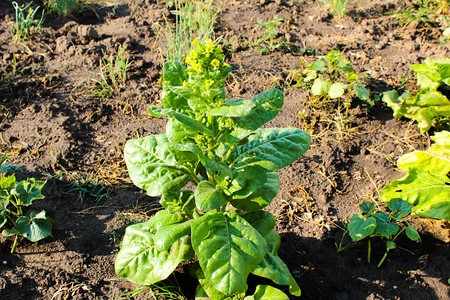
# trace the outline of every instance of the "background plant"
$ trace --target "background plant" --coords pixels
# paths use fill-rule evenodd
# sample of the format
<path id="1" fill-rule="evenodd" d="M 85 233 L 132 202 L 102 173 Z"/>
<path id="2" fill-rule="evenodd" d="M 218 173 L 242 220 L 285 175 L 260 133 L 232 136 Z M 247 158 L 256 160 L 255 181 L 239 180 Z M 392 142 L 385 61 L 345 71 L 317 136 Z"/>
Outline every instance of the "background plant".
<path id="1" fill-rule="evenodd" d="M 346 14 L 348 11 L 349 0 L 321 0 L 319 1 L 323 2 L 331 14 L 340 18 L 343 18 Z"/>
<path id="2" fill-rule="evenodd" d="M 392 90 L 384 93 L 382 100 L 394 111 L 393 115 L 397 118 L 406 117 L 414 120 L 418 122 L 418 127 L 422 133 L 427 132 L 432 126 L 439 130 L 450 130 L 450 101 L 448 97 L 450 94 L 450 59 L 447 58 L 438 60 L 427 58 L 423 64 L 412 65 L 411 69 L 417 73 L 417 84 L 421 90 L 415 95 L 408 91 L 403 92 L 400 96 L 397 90 Z"/>
<path id="3" fill-rule="evenodd" d="M 354 242 L 366 239 L 368 240 L 368 254 L 367 259 L 369 264 L 371 260 L 371 239 L 375 237 L 379 237 L 386 240 L 386 251 L 377 266 L 380 267 L 385 260 L 389 252 L 397 247 L 395 241 L 401 233 L 405 232 L 407 237 L 413 241 L 420 241 L 420 237 L 417 231 L 407 220 L 407 216 L 410 215 L 412 206 L 406 202 L 398 199 L 395 199 L 388 204 L 388 208 L 392 212 L 388 213 L 376 209 L 375 203 L 370 201 L 364 201 L 360 206 L 362 213 L 354 214 L 347 226 L 347 230 L 344 232 L 343 237 L 348 233 Z M 348 245 L 343 248 L 342 243 L 338 246 L 338 252 L 344 250 Z"/>
<path id="4" fill-rule="evenodd" d="M 400 157 L 397 162 L 398 168 L 407 173 L 404 177 L 394 180 L 382 188 L 381 199 L 389 204 L 389 203 L 398 199 L 402 199 L 412 206 L 412 213 L 421 217 L 450 220 L 450 180 L 448 176 L 450 169 L 450 132 L 443 131 L 435 134 L 432 138 L 435 142 L 428 150 L 410 152 Z"/>
<path id="5" fill-rule="evenodd" d="M 117 52 L 115 56 L 112 55 L 108 56 L 103 52 L 104 57 L 100 61 L 100 79 L 92 79 L 94 83 L 95 96 L 102 98 L 106 98 L 111 97 L 114 92 L 118 92 L 121 88 L 125 86 L 126 81 L 127 77 L 127 73 L 130 63 L 127 55 L 124 46 L 119 46 Z"/>
<path id="6" fill-rule="evenodd" d="M 26 40 L 30 38 L 41 26 L 43 22 L 44 14 L 43 12 L 40 19 L 35 19 L 36 14 L 39 9 L 39 6 L 32 10 L 31 6 L 32 2 L 28 4 L 23 6 L 19 6 L 18 2 L 11 2 L 15 10 L 15 23 L 10 23 L 10 28 L 12 36 L 14 41 L 22 40 Z"/>
<path id="7" fill-rule="evenodd" d="M 249 46 L 258 48 L 261 54 L 267 54 L 271 53 L 280 48 L 284 47 L 285 43 L 277 39 L 280 34 L 280 26 L 283 22 L 282 18 L 274 16 L 273 20 L 267 21 L 263 21 L 255 22 L 255 26 L 256 25 L 261 28 L 262 33 L 263 37 L 262 38 L 258 38 L 253 42 L 248 42 Z"/>
<path id="8" fill-rule="evenodd" d="M 198 261 L 191 272 L 198 277 L 200 285 L 198 293 L 206 292 L 212 299 L 223 299 L 235 295 L 244 296 L 247 289 L 246 279 L 250 273 L 270 279 L 280 285 L 288 285 L 292 295 L 300 295 L 300 289 L 286 266 L 277 255 L 280 244 L 280 236 L 274 231 L 275 219 L 271 214 L 263 210 L 277 194 L 280 187 L 279 174 L 275 171 L 288 165 L 304 154 L 310 144 L 310 136 L 301 130 L 292 128 L 259 128 L 277 115 L 283 104 L 283 95 L 277 88 L 266 91 L 249 100 L 239 99 L 226 101 L 224 83 L 231 67 L 223 61 L 224 57 L 220 48 L 209 39 L 203 43 L 193 42 L 194 48 L 186 58 L 187 68 L 178 61 L 169 61 L 164 64 L 162 108 L 150 107 L 150 113 L 154 116 L 169 116 L 165 134 L 154 135 L 128 141 L 124 149 L 128 172 L 133 182 L 152 196 L 162 196 L 160 202 L 165 209 L 157 213 L 150 221 L 130 226 L 126 230 L 121 249 L 116 258 L 115 267 L 118 275 L 139 284 L 149 285 L 167 278 L 176 268 L 180 262 L 191 260 L 196 253 Z M 288 299 L 280 290 L 259 285 L 256 292 L 262 295 L 284 295 L 282 299 Z M 193 184 L 194 190 L 183 189 L 188 183 Z"/>
<path id="9" fill-rule="evenodd" d="M 72 13 L 79 3 L 79 0 L 48 0 L 44 2 L 50 9 L 50 10 L 55 12 L 60 16 L 65 17 L 68 15 Z"/>
<path id="10" fill-rule="evenodd" d="M 10 227 L 3 230 L 2 233 L 5 236 L 16 236 L 11 251 L 12 254 L 16 247 L 19 235 L 24 237 L 33 242 L 38 241 L 51 235 L 52 225 L 51 219 L 46 217 L 46 213 L 43 209 L 40 213 L 31 212 L 29 216 L 24 216 L 24 208 L 30 206 L 34 200 L 40 199 L 44 198 L 41 191 L 46 181 L 39 181 L 32 178 L 17 182 L 14 174 L 8 176 L 4 175 L 8 172 L 17 170 L 20 168 L 9 165 L 2 165 L 6 159 L 6 154 L 0 160 L 0 194 L 0 228 L 6 227 Z"/>
<path id="11" fill-rule="evenodd" d="M 191 43 L 194 39 L 203 40 L 208 38 L 212 38 L 214 30 L 214 24 L 220 11 L 221 1 L 205 0 L 199 0 L 187 1 L 176 0 L 172 1 L 167 1 L 167 5 L 173 9 L 172 13 L 175 17 L 174 25 L 166 18 L 164 25 L 155 25 L 156 30 L 162 47 L 161 54 L 163 61 L 172 60 L 177 60 L 182 62 L 191 49 Z"/>

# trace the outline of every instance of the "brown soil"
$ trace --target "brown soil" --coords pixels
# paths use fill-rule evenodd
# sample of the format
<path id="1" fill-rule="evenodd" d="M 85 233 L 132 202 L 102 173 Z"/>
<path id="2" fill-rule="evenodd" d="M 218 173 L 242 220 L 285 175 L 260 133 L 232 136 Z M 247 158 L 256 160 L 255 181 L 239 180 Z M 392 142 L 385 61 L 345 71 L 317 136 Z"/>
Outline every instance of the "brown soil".
<path id="1" fill-rule="evenodd" d="M 0 84 L 0 152 L 10 154 L 8 162 L 23 167 L 16 175 L 20 179 L 32 176 L 48 180 L 43 192 L 46 198 L 35 202 L 35 210 L 45 209 L 54 222 L 53 236 L 33 244 L 22 238 L 14 254 L 9 253 L 13 242 L 11 238 L 0 237 L 0 299 L 112 299 L 137 287 L 133 284 L 116 278 L 113 266 L 114 258 L 127 225 L 147 218 L 160 208 L 157 199 L 148 196 L 130 183 L 122 156 L 123 144 L 130 138 L 164 132 L 166 119 L 151 119 L 146 109 L 159 100 L 161 89 L 159 78 L 162 66 L 157 36 L 151 24 L 164 22 L 163 16 L 171 17 L 167 7 L 154 1 L 115 0 L 99 2 L 75 17 L 61 18 L 48 14 L 41 30 L 27 43 L 12 43 L 8 23 L 15 18 L 10 0 L 0 1 L 0 68 L 6 75 L 12 73 L 15 59 L 17 72 Z M 390 254 L 381 268 L 375 267 L 385 248 L 381 240 L 373 240 L 373 263 L 366 263 L 367 244 L 362 242 L 353 244 L 341 253 L 337 253 L 335 244 L 340 242 L 342 223 L 358 210 L 359 203 L 376 195 L 376 189 L 403 175 L 395 167 L 396 158 L 408 151 L 427 147 L 428 138 L 419 133 L 416 124 L 393 118 L 391 110 L 381 102 L 369 109 L 355 99 L 351 108 L 349 129 L 339 131 L 330 121 L 315 124 L 311 149 L 294 164 L 280 171 L 282 190 L 267 209 L 277 217 L 277 230 L 282 236 L 281 256 L 295 276 L 303 292 L 303 299 L 449 299 L 449 253 L 447 224 L 416 221 L 423 241 L 415 244 L 407 239 L 399 239 L 400 248 Z M 360 1 L 351 7 L 348 18 L 338 20 L 327 14 L 320 1 L 279 1 L 233 0 L 224 2 L 216 27 L 216 37 L 223 36 L 229 43 L 226 59 L 234 69 L 228 81 L 228 98 L 249 98 L 273 86 L 281 87 L 285 95 L 285 105 L 280 114 L 269 126 L 306 128 L 307 122 L 298 118 L 298 112 L 307 107 L 308 93 L 303 89 L 289 87 L 289 71 L 300 67 L 301 60 L 312 61 L 311 53 L 321 55 L 338 48 L 350 59 L 359 74 L 368 76 L 367 87 L 376 95 L 400 83 L 407 75 L 406 86 L 413 90 L 414 76 L 408 67 L 428 57 L 440 58 L 450 56 L 447 46 L 439 43 L 439 32 L 436 28 L 414 24 L 404 27 L 398 25 L 391 14 L 405 5 L 403 1 Z M 89 78 L 98 77 L 99 61 L 103 53 L 115 53 L 119 45 L 125 45 L 132 61 L 126 87 L 108 99 L 94 98 L 88 88 Z M 304 53 L 278 51 L 264 56 L 243 41 L 262 37 L 254 22 L 271 20 L 276 14 L 284 19 L 281 38 L 298 49 L 310 49 Z M 90 189 L 90 194 L 73 188 L 71 184 L 89 177 L 98 180 L 97 190 Z M 194 282 L 180 272 L 171 281 L 177 280 L 189 300 Z M 147 292 L 135 298 L 151 297 Z M 101 188 L 101 197 L 93 196 Z"/>

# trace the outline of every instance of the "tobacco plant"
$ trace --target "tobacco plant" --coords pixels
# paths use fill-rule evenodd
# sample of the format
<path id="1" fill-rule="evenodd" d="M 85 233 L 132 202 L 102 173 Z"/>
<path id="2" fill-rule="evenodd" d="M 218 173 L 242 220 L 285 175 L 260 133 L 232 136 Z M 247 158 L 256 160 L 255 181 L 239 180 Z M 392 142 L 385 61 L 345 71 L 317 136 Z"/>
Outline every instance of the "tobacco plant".
<path id="1" fill-rule="evenodd" d="M 193 49 L 186 58 L 187 68 L 178 61 L 166 61 L 163 70 L 163 95 L 161 101 L 163 108 L 153 107 L 149 109 L 151 116 L 169 116 L 166 128 L 166 133 L 130 140 L 125 145 L 124 154 L 129 174 L 134 184 L 143 189 L 151 196 L 161 196 L 160 204 L 166 209 L 157 213 L 149 221 L 128 227 L 115 262 L 115 268 L 118 275 L 138 284 L 150 285 L 168 277 L 181 262 L 198 258 L 197 268 L 192 271 L 199 279 L 198 293 L 205 291 L 212 299 L 227 299 L 235 295 L 243 297 L 247 289 L 246 279 L 250 273 L 267 278 L 280 285 L 288 285 L 291 294 L 300 296 L 300 288 L 277 253 L 280 246 L 280 237 L 274 229 L 275 219 L 273 215 L 263 210 L 277 194 L 280 188 L 278 170 L 287 166 L 304 154 L 310 145 L 310 135 L 296 128 L 259 128 L 277 115 L 283 104 L 283 94 L 275 88 L 261 93 L 250 100 L 238 99 L 226 101 L 224 82 L 232 67 L 224 62 L 223 50 L 209 39 L 202 43 L 194 39 Z M 258 295 L 250 296 L 283 294 L 282 299 L 289 299 L 280 290 L 259 285 Z"/>
<path id="2" fill-rule="evenodd" d="M 400 198 L 412 205 L 412 213 L 421 217 L 450 220 L 450 179 L 448 175 L 450 174 L 450 132 L 444 131 L 435 134 L 432 138 L 435 142 L 430 148 L 424 151 L 416 151 L 408 153 L 399 158 L 397 162 L 397 167 L 408 174 L 399 179 L 393 181 L 383 187 L 380 199 L 388 203 Z"/>
<path id="3" fill-rule="evenodd" d="M 395 199 L 388 204 L 390 213 L 383 212 L 376 208 L 375 203 L 370 201 L 364 201 L 360 206 L 362 213 L 353 215 L 342 238 L 348 233 L 354 242 L 367 239 L 368 243 L 368 253 L 367 260 L 370 264 L 372 248 L 371 239 L 375 237 L 380 237 L 386 241 L 386 251 L 378 264 L 378 268 L 382 265 L 386 258 L 389 252 L 397 247 L 395 241 L 400 234 L 405 232 L 407 237 L 413 241 L 420 241 L 420 237 L 416 229 L 406 220 L 407 216 L 411 214 L 412 205 L 400 199 Z M 342 240 L 338 248 L 338 252 L 343 250 L 349 245 L 342 247 Z"/>
<path id="4" fill-rule="evenodd" d="M 418 127 L 422 133 L 427 132 L 432 126 L 439 130 L 450 130 L 450 100 L 448 97 L 450 94 L 450 58 L 435 60 L 431 58 L 427 58 L 423 64 L 416 64 L 411 66 L 412 70 L 417 73 L 417 84 L 421 90 L 415 95 L 406 90 L 401 95 L 395 90 L 388 91 L 383 94 L 383 101 L 394 111 L 393 115 L 397 118 L 406 117 L 418 122 Z"/>
<path id="5" fill-rule="evenodd" d="M 31 212 L 29 216 L 24 215 L 23 209 L 31 205 L 34 200 L 43 199 L 41 191 L 46 181 L 39 181 L 34 178 L 28 178 L 20 182 L 16 181 L 15 175 L 5 176 L 7 172 L 19 170 L 18 167 L 10 165 L 2 165 L 7 156 L 5 155 L 0 160 L 0 194 L 0 228 L 8 227 L 1 232 L 5 236 L 15 236 L 15 238 L 11 251 L 13 253 L 17 244 L 19 235 L 24 237 L 33 242 L 38 241 L 51 235 L 52 226 L 52 222 L 50 218 L 46 217 L 46 213 L 43 209 L 40 213 Z"/>

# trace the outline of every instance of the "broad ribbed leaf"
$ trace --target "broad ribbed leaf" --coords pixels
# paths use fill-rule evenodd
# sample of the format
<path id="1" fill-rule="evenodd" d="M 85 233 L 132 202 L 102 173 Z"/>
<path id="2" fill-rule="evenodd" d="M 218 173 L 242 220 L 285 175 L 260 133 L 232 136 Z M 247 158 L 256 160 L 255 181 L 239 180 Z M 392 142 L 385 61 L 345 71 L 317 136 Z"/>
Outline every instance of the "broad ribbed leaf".
<path id="1" fill-rule="evenodd" d="M 184 236 L 189 235 L 191 230 L 190 221 L 186 221 L 182 223 L 180 223 L 167 225 L 160 228 L 156 231 L 154 238 L 157 249 L 161 251 L 165 251 L 172 245 Z"/>
<path id="2" fill-rule="evenodd" d="M 265 285 L 258 285 L 256 288 L 254 295 L 245 297 L 244 300 L 289 300 L 289 297 L 283 292 L 282 291 L 271 286 Z"/>
<path id="3" fill-rule="evenodd" d="M 229 190 L 232 194 L 233 199 L 243 199 L 248 197 L 262 187 L 262 186 L 267 180 L 267 170 L 257 165 L 251 165 L 243 168 L 237 169 L 232 173 L 234 178 L 231 183 Z"/>
<path id="4" fill-rule="evenodd" d="M 376 220 L 376 232 L 383 236 L 388 238 L 388 237 L 392 236 L 398 232 L 399 228 L 399 226 L 395 223 L 391 223 L 389 219 L 389 215 L 383 212 L 377 212 L 374 216 Z"/>
<path id="5" fill-rule="evenodd" d="M 275 226 L 276 220 L 274 216 L 270 213 L 265 211 L 259 210 L 260 211 L 249 212 L 242 216 L 245 219 L 263 236 L 264 236 L 273 230 Z"/>
<path id="6" fill-rule="evenodd" d="M 353 241 L 357 241 L 363 239 L 368 236 L 369 236 L 374 233 L 376 226 L 377 228 L 377 223 L 375 217 L 370 217 L 366 219 L 364 217 L 362 214 L 355 214 L 353 216 L 348 224 L 348 228 L 349 234 Z"/>
<path id="7" fill-rule="evenodd" d="M 164 64 L 163 71 L 163 93 L 161 101 L 165 109 L 170 109 L 176 111 L 183 112 L 189 109 L 188 103 L 184 96 L 174 93 L 170 87 L 175 86 L 182 86 L 184 80 L 186 80 L 185 68 L 180 62 L 176 61 L 168 61 Z"/>
<path id="8" fill-rule="evenodd" d="M 16 232 L 31 241 L 35 242 L 45 238 L 51 236 L 52 226 L 52 222 L 50 218 L 46 217 L 45 212 L 46 211 L 42 211 L 38 214 L 34 213 L 30 213 L 30 217 L 24 216 L 19 217 L 16 222 L 15 227 Z"/>
<path id="9" fill-rule="evenodd" d="M 267 240 L 268 250 L 265 255 L 263 259 L 260 263 L 252 273 L 258 276 L 270 279 L 275 283 L 279 285 L 285 285 L 289 286 L 289 290 L 292 295 L 299 296 L 301 295 L 301 291 L 297 283 L 291 274 L 289 270 L 283 261 L 279 257 L 277 253 L 280 245 L 280 237 L 275 231 L 271 231 L 263 237 Z"/>
<path id="10" fill-rule="evenodd" d="M 418 169 L 412 168 L 407 175 L 402 178 L 393 181 L 388 185 L 385 186 L 381 195 L 381 199 L 388 203 L 394 199 L 401 199 L 413 205 L 412 211 L 419 216 L 424 217 L 450 220 L 450 180 L 446 175 L 434 174 L 422 171 Z"/>
<path id="11" fill-rule="evenodd" d="M 41 191 L 46 182 L 47 181 L 40 181 L 33 178 L 28 178 L 22 181 L 17 184 L 15 188 L 10 192 L 18 197 L 18 203 L 21 205 L 30 205 L 35 200 L 44 198 L 44 195 L 42 195 Z"/>
<path id="12" fill-rule="evenodd" d="M 227 212 L 209 212 L 203 216 L 193 220 L 192 227 L 192 245 L 198 257 L 200 265 L 204 273 L 206 278 L 216 290 L 226 295 L 231 295 L 245 292 L 247 289 L 246 281 L 249 274 L 261 261 L 265 254 L 267 247 L 266 242 L 256 229 L 255 229 L 243 218 Z"/>
<path id="13" fill-rule="evenodd" d="M 234 148 L 231 155 L 231 160 L 236 168 L 248 165 L 255 164 L 259 165 L 271 171 L 276 171 L 289 165 L 304 154 L 310 145 L 311 138 L 309 134 L 299 129 L 293 128 L 268 128 L 256 130 L 252 135 L 248 137 L 248 143 Z"/>
<path id="14" fill-rule="evenodd" d="M 163 116 L 166 115 L 173 117 L 180 122 L 186 126 L 198 132 L 206 134 L 210 136 L 214 136 L 214 134 L 211 130 L 206 127 L 201 123 L 195 119 L 187 115 L 171 110 L 158 108 L 156 107 L 150 107 L 149 112 L 152 116 L 157 117 Z"/>
<path id="15" fill-rule="evenodd" d="M 174 118 L 169 118 L 166 125 L 166 134 L 169 141 L 176 143 L 180 143 L 182 144 L 195 141 L 195 137 L 196 137 L 198 133 L 199 132 L 185 125 Z"/>
<path id="16" fill-rule="evenodd" d="M 412 205 L 407 202 L 400 199 L 393 199 L 388 203 L 388 207 L 391 211 L 396 213 L 397 214 L 401 217 L 403 217 L 411 213 Z"/>
<path id="17" fill-rule="evenodd" d="M 255 130 L 274 118 L 279 112 L 284 102 L 284 96 L 282 92 L 275 88 L 271 89 L 261 93 L 251 100 L 254 104 L 254 105 L 250 113 L 244 117 L 240 118 L 236 121 L 236 127 L 231 133 L 225 134 L 223 140 L 233 145 L 249 135 Z"/>
<path id="18" fill-rule="evenodd" d="M 171 85 L 170 90 L 176 94 L 185 98 L 191 110 L 199 113 L 203 112 L 207 110 L 208 106 L 204 99 L 197 93 L 191 88 L 189 88 L 181 86 L 172 86 Z"/>
<path id="19" fill-rule="evenodd" d="M 174 152 L 168 148 L 168 141 L 166 135 L 152 135 L 143 138 L 130 140 L 126 143 L 124 150 L 124 155 L 130 177 L 135 185 L 147 191 L 150 196 L 158 196 L 167 192 L 180 190 L 188 181 L 188 175 L 184 174 L 182 169 L 178 166 Z"/>
<path id="20" fill-rule="evenodd" d="M 254 101 L 241 99 L 237 99 L 235 100 L 229 100 L 221 107 L 209 110 L 208 114 L 212 116 L 237 117 L 244 117 L 248 115 L 252 110 L 255 105 Z"/>
<path id="21" fill-rule="evenodd" d="M 115 262 L 115 269 L 117 274 L 121 277 L 138 284 L 149 285 L 167 278 L 176 268 L 181 261 L 191 259 L 193 255 L 189 237 L 182 238 L 177 241 L 166 251 L 159 251 L 155 244 L 155 234 L 158 228 L 168 225 L 179 217 L 169 215 L 166 210 L 157 215 L 147 222 L 129 226 L 126 230 L 121 249 L 117 255 Z"/>
<path id="22" fill-rule="evenodd" d="M 262 209 L 271 203 L 273 199 L 277 194 L 280 188 L 279 174 L 276 172 L 267 172 L 266 175 L 266 182 L 257 190 L 251 194 L 247 198 L 239 199 L 231 199 L 230 202 L 234 207 L 246 211 L 254 211 Z"/>
<path id="23" fill-rule="evenodd" d="M 195 201 L 197 208 L 204 211 L 208 211 L 222 207 L 224 205 L 228 202 L 223 193 L 214 186 L 208 181 L 201 181 L 196 187 L 194 194 L 195 194 Z"/>

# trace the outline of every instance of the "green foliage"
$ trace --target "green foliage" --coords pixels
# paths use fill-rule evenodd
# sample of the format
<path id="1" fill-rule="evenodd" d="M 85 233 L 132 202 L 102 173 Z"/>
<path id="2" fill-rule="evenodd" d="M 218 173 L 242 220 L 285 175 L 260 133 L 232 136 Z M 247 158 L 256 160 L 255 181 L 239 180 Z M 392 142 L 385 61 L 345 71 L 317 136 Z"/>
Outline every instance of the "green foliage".
<path id="1" fill-rule="evenodd" d="M 293 77 L 297 82 L 296 86 L 300 86 L 310 88 L 311 94 L 316 97 L 332 99 L 337 99 L 344 98 L 345 95 L 355 96 L 364 101 L 367 101 L 371 106 L 375 104 L 370 99 L 370 94 L 361 82 L 360 77 L 356 74 L 350 61 L 345 58 L 338 50 L 332 50 L 327 55 L 318 57 L 318 61 L 306 66 L 303 71 L 295 73 Z"/>
<path id="2" fill-rule="evenodd" d="M 214 24 L 217 18 L 222 1 L 206 0 L 201 0 L 187 1 L 175 0 L 166 2 L 173 10 L 172 14 L 175 14 L 175 24 L 171 24 L 166 18 L 164 26 L 155 25 L 155 31 L 156 31 L 162 47 L 161 54 L 163 61 L 172 60 L 176 60 L 182 62 L 191 49 L 191 41 L 195 39 L 204 40 L 212 37 L 214 30 Z"/>
<path id="3" fill-rule="evenodd" d="M 371 257 L 371 238 L 375 237 L 379 237 L 386 240 L 386 252 L 378 264 L 378 268 L 382 265 L 387 256 L 389 251 L 396 248 L 395 240 L 404 230 L 408 238 L 414 241 L 420 241 L 420 237 L 417 231 L 412 225 L 407 222 L 406 217 L 411 214 L 411 209 L 412 205 L 400 199 L 395 199 L 388 204 L 390 213 L 383 212 L 376 208 L 375 203 L 370 201 L 364 201 L 360 206 L 361 213 L 353 215 L 347 226 L 347 229 L 344 233 L 342 239 L 343 240 L 347 232 L 354 242 L 366 239 L 368 240 L 368 263 L 370 263 Z M 338 247 L 338 253 L 349 246 L 342 247 L 342 241 Z"/>
<path id="4" fill-rule="evenodd" d="M 448 0 L 413 0 L 412 2 L 413 6 L 406 8 L 406 10 L 395 14 L 397 22 L 398 22 L 402 25 L 406 25 L 415 22 L 419 22 L 419 24 L 436 24 L 442 28 L 443 27 L 448 26 L 449 19 L 448 14 Z"/>
<path id="5" fill-rule="evenodd" d="M 70 14 L 72 13 L 79 3 L 79 0 L 49 0 L 44 2 L 50 9 L 50 10 L 55 12 L 60 16 L 65 17 Z"/>
<path id="6" fill-rule="evenodd" d="M 94 83 L 94 95 L 101 98 L 108 98 L 112 96 L 114 92 L 119 92 L 121 88 L 125 86 L 127 75 L 128 68 L 130 64 L 128 57 L 125 51 L 125 46 L 119 46 L 117 52 L 116 56 L 110 55 L 108 58 L 104 52 L 104 57 L 100 61 L 100 79 L 92 79 Z"/>
<path id="7" fill-rule="evenodd" d="M 450 220 L 450 180 L 448 176 L 450 169 L 450 132 L 446 131 L 439 132 L 432 138 L 436 143 L 431 146 L 427 151 L 416 151 L 406 154 L 399 158 L 397 164 L 399 168 L 408 173 L 404 177 L 393 181 L 384 187 L 381 195 L 381 199 L 388 203 L 397 199 L 401 199 L 412 205 L 412 213 L 422 217 Z"/>
<path id="8" fill-rule="evenodd" d="M 267 21 L 255 22 L 256 25 L 261 28 L 262 33 L 264 37 L 256 39 L 254 42 L 248 42 L 249 46 L 254 47 L 258 47 L 261 54 L 269 54 L 280 48 L 285 48 L 285 43 L 277 39 L 280 33 L 279 26 L 283 23 L 283 19 L 279 17 L 274 16 L 273 20 Z"/>
<path id="9" fill-rule="evenodd" d="M 398 118 L 405 117 L 418 121 L 418 125 L 422 133 L 427 131 L 433 126 L 439 130 L 450 130 L 450 101 L 448 97 L 450 93 L 450 59 L 435 60 L 431 58 L 427 58 L 424 64 L 418 64 L 411 66 L 412 70 L 417 73 L 417 84 L 421 89 L 415 96 L 407 91 L 399 96 L 398 92 L 394 90 L 385 92 L 383 96 L 383 100 L 394 112 L 394 117 Z"/>
<path id="10" fill-rule="evenodd" d="M 22 40 L 26 40 L 30 38 L 41 26 L 43 22 L 44 14 L 42 13 L 41 19 L 35 19 L 35 16 L 39 8 L 39 6 L 32 10 L 31 6 L 32 2 L 28 4 L 23 6 L 19 6 L 17 2 L 11 2 L 15 10 L 15 15 L 16 23 L 10 23 L 10 28 L 12 36 L 14 41 Z M 23 13 L 28 10 L 27 14 Z"/>
<path id="11" fill-rule="evenodd" d="M 275 219 L 270 213 L 260 210 L 270 204 L 281 186 L 276 171 L 292 163 L 306 152 L 310 144 L 310 136 L 301 130 L 292 128 L 259 128 L 277 115 L 283 104 L 283 95 L 277 88 L 266 91 L 249 100 L 238 99 L 226 101 L 224 82 L 231 68 L 224 60 L 221 48 L 210 40 L 200 43 L 196 40 L 192 43 L 195 47 L 186 58 L 187 68 L 177 61 L 169 61 L 164 64 L 162 108 L 150 107 L 150 113 L 154 116 L 168 115 L 169 119 L 165 134 L 153 135 L 128 141 L 125 146 L 125 159 L 130 177 L 135 184 L 152 196 L 162 196 L 160 203 L 167 209 L 157 213 L 150 221 L 127 227 L 122 247 L 116 258 L 115 268 L 118 275 L 139 284 L 149 285 L 167 278 L 181 262 L 197 257 L 199 266 L 195 273 L 201 286 L 199 292 L 205 292 L 213 299 L 223 299 L 237 295 L 245 295 L 247 278 L 250 273 L 271 279 L 277 284 L 288 285 L 293 295 L 300 295 L 300 290 L 287 267 L 277 255 L 281 237 L 274 231 Z M 272 295 L 287 299 L 281 291 L 263 286 L 250 299 L 269 299 Z M 188 183 L 194 185 L 194 190 L 182 190 Z"/>
<path id="12" fill-rule="evenodd" d="M 51 219 L 47 217 L 44 210 L 38 213 L 33 212 L 28 216 L 23 215 L 23 208 L 31 205 L 34 200 L 43 199 L 44 197 L 41 192 L 45 182 L 36 180 L 33 178 L 29 178 L 20 182 L 16 181 L 15 175 L 5 176 L 5 173 L 18 170 L 18 167 L 10 165 L 2 165 L 7 156 L 5 155 L 0 160 L 0 228 L 5 226 L 10 228 L 5 228 L 2 233 L 5 236 L 16 236 L 11 252 L 12 254 L 15 249 L 19 235 L 24 237 L 33 242 L 38 241 L 51 235 L 52 225 Z"/>
<path id="13" fill-rule="evenodd" d="M 346 14 L 348 10 L 348 0 L 321 0 L 319 1 L 323 2 L 329 11 L 333 16 L 338 16 L 339 18 L 343 18 Z"/>

